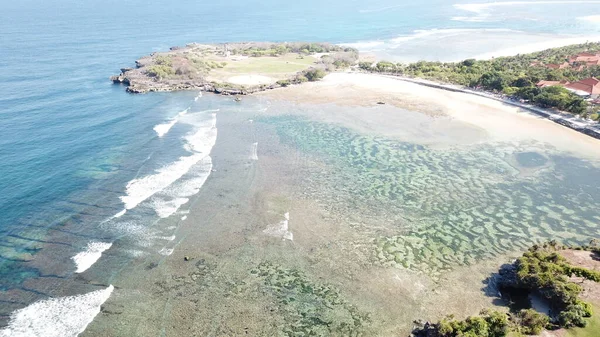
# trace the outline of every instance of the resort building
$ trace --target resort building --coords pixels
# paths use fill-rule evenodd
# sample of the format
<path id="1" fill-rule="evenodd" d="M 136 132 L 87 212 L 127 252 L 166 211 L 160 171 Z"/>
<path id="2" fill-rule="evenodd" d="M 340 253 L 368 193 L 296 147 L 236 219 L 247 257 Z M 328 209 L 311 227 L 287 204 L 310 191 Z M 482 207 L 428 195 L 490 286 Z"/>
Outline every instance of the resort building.
<path id="1" fill-rule="evenodd" d="M 600 95 L 600 80 L 593 77 L 575 82 L 559 81 L 540 81 L 535 85 L 540 88 L 551 86 L 561 86 L 574 93 L 580 96 L 585 97 L 598 98 Z"/>
<path id="2" fill-rule="evenodd" d="M 600 94 L 600 80 L 593 77 L 586 79 L 580 81 L 567 84 L 565 88 L 574 92 L 579 95 L 581 95 L 577 92 L 585 93 L 587 96 L 591 96 L 593 98 L 597 98 Z"/>
<path id="3" fill-rule="evenodd" d="M 577 71 L 581 71 L 588 67 L 595 66 L 600 66 L 600 52 L 594 53 L 583 52 L 576 55 L 570 57 L 567 61 L 560 64 L 544 64 L 538 61 L 535 61 L 530 64 L 532 66 L 543 66 L 552 69 L 572 69 Z"/>

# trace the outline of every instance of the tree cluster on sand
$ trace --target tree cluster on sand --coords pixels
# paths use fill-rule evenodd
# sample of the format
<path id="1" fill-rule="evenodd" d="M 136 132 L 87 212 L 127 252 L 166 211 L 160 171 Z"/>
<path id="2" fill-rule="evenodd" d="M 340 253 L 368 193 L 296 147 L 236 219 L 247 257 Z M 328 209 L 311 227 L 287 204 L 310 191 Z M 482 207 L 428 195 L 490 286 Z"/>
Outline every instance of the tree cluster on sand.
<path id="1" fill-rule="evenodd" d="M 548 304 L 551 310 L 551 314 L 542 313 L 530 308 L 514 312 L 507 312 L 491 310 L 484 310 L 477 316 L 472 316 L 462 320 L 457 320 L 452 316 L 448 316 L 436 323 L 414 322 L 418 324 L 411 336 L 418 337 L 503 337 L 512 334 L 517 336 L 522 335 L 536 335 L 541 333 L 543 329 L 553 330 L 562 328 L 585 327 L 593 313 L 591 304 L 582 300 L 580 296 L 583 291 L 583 287 L 571 279 L 575 277 L 595 282 L 600 282 L 600 272 L 571 264 L 560 253 L 568 248 L 561 246 L 554 242 L 550 242 L 542 245 L 534 245 L 511 265 L 503 266 L 500 271 L 499 287 L 505 291 L 518 290 L 539 296 Z M 569 249 L 586 250 L 597 256 L 600 252 L 598 241 L 594 240 L 587 246 Z"/>

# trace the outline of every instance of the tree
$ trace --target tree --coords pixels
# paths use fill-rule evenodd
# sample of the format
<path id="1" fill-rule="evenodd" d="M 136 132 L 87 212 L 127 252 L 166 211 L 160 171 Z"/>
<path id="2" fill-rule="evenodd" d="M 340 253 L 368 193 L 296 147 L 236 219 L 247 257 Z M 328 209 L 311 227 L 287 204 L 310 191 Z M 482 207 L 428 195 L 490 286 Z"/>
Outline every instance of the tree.
<path id="1" fill-rule="evenodd" d="M 317 81 L 323 78 L 326 74 L 323 70 L 315 68 L 312 68 L 305 71 L 304 72 L 304 78 L 305 76 L 308 81 Z"/>
<path id="2" fill-rule="evenodd" d="M 467 59 L 463 61 L 462 64 L 467 67 L 470 67 L 476 64 L 476 60 L 474 59 Z"/>
<path id="3" fill-rule="evenodd" d="M 513 82 L 513 86 L 517 87 L 521 87 L 521 88 L 525 87 L 529 87 L 533 86 L 533 84 L 529 79 L 524 77 L 520 77 L 515 81 Z"/>
<path id="4" fill-rule="evenodd" d="M 506 82 L 500 73 L 496 72 L 487 72 L 482 75 L 479 80 L 478 84 L 487 89 L 491 90 L 502 91 L 506 85 Z"/>
<path id="5" fill-rule="evenodd" d="M 379 72 L 389 72 L 394 71 L 396 67 L 394 63 L 383 61 L 381 61 L 376 64 L 376 67 Z"/>
<path id="6" fill-rule="evenodd" d="M 522 329 L 522 333 L 530 335 L 536 335 L 540 334 L 543 329 L 548 325 L 549 321 L 549 317 L 536 311 L 532 309 L 524 309 L 519 312 L 518 316 Z"/>

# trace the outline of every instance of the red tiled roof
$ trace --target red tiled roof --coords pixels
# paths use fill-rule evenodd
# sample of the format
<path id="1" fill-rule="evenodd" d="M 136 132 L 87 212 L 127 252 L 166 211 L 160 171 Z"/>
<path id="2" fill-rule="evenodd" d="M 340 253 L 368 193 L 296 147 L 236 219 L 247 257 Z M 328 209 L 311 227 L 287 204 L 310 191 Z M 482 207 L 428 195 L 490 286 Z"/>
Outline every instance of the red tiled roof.
<path id="1" fill-rule="evenodd" d="M 585 57 L 578 57 L 574 60 L 577 62 L 594 62 L 599 60 L 600 58 L 600 57 L 596 56 L 592 56 L 588 57 L 587 56 Z"/>
<path id="2" fill-rule="evenodd" d="M 565 62 L 561 64 L 547 64 L 546 67 L 553 69 L 563 69 L 571 67 L 569 66 L 571 65 L 567 62 Z"/>
<path id="3" fill-rule="evenodd" d="M 542 80 L 535 85 L 538 87 L 542 87 L 558 85 L 561 83 L 558 81 L 546 81 Z"/>
<path id="4" fill-rule="evenodd" d="M 596 86 L 599 82 L 600 84 L 600 80 L 597 79 L 593 77 L 578 81 L 580 83 L 587 84 L 585 85 Z"/>
<path id="5" fill-rule="evenodd" d="M 585 79 L 580 81 L 571 83 L 565 86 L 567 88 L 581 91 L 586 92 L 591 95 L 596 95 L 600 94 L 600 80 L 597 79 L 592 77 L 592 78 Z"/>
<path id="6" fill-rule="evenodd" d="M 536 85 L 538 87 L 557 86 L 564 86 L 568 84 L 569 84 L 569 82 L 564 80 L 562 81 L 551 81 L 541 80 L 543 81 L 539 81 Z"/>

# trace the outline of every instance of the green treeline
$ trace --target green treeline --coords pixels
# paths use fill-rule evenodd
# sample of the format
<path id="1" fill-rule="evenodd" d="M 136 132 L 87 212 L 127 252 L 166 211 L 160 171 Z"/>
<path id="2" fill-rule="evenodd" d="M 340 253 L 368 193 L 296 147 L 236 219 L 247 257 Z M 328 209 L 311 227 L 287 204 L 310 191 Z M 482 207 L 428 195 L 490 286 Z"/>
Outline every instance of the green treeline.
<path id="1" fill-rule="evenodd" d="M 561 87 L 550 87 L 539 89 L 534 85 L 542 80 L 555 81 L 576 81 L 587 78 L 600 76 L 600 66 L 591 66 L 579 71 L 573 68 L 559 69 L 552 69 L 539 64 L 562 64 L 570 57 L 582 52 L 595 52 L 600 51 L 600 43 L 587 43 L 559 48 L 550 49 L 539 52 L 508 57 L 501 57 L 489 60 L 478 60 L 470 59 L 455 63 L 431 62 L 422 61 L 410 64 L 393 63 L 384 61 L 373 64 L 369 62 L 358 63 L 360 68 L 369 71 L 394 74 L 428 79 L 501 93 L 517 98 L 526 100 L 543 107 L 555 107 L 562 110 L 584 115 L 588 113 L 588 104 L 581 98 Z M 597 114 L 589 117 L 598 118 Z"/>
<path id="2" fill-rule="evenodd" d="M 328 43 L 305 43 L 301 42 L 285 43 L 254 42 L 252 43 L 233 43 L 227 44 L 229 50 L 233 54 L 257 57 L 264 56 L 277 56 L 284 55 L 288 53 L 296 53 L 308 55 L 318 53 L 349 52 L 357 52 L 355 48 L 345 47 Z"/>

